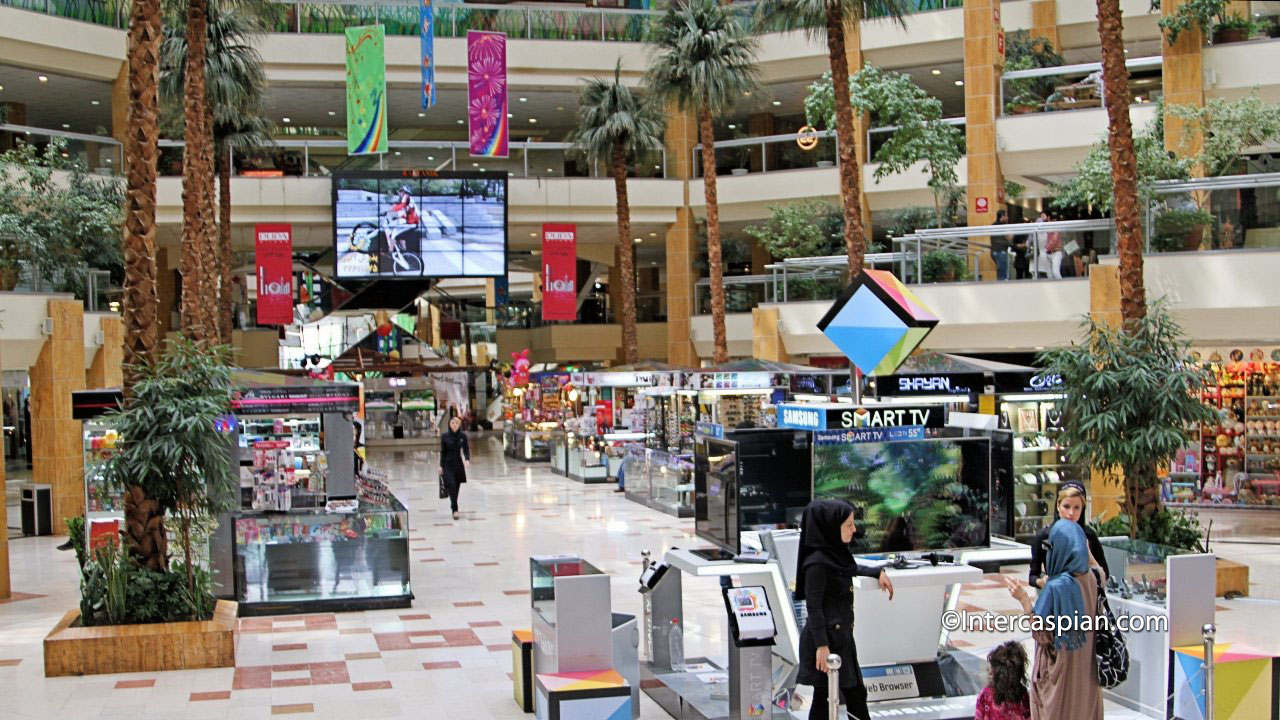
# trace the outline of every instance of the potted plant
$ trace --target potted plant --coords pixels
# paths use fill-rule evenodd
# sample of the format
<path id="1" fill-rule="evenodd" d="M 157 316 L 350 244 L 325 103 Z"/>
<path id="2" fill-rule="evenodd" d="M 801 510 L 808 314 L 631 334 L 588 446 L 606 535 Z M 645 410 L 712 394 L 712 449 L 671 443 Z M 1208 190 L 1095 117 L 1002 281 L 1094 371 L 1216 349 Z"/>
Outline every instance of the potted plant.
<path id="1" fill-rule="evenodd" d="M 1212 38 L 1215 45 L 1247 41 L 1259 30 L 1259 25 L 1251 20 L 1239 14 L 1233 14 L 1222 19 L 1214 25 Z"/>
<path id="2" fill-rule="evenodd" d="M 968 270 L 965 257 L 955 253 L 943 250 L 932 250 L 925 253 L 922 258 L 922 283 L 950 282 L 960 281 L 968 279 Z"/>
<path id="3" fill-rule="evenodd" d="M 1152 249 L 1158 252 L 1191 251 L 1200 249 L 1204 240 L 1205 229 L 1213 224 L 1215 219 L 1210 212 L 1194 208 L 1173 208 L 1165 210 L 1155 217 L 1152 236 Z"/>
<path id="4" fill-rule="evenodd" d="M 1007 113 L 1016 114 L 1027 114 L 1039 111 L 1045 101 L 1041 98 L 1029 90 L 1023 90 L 1006 103 L 1005 109 Z M 1011 85 L 1019 80 L 1009 81 Z"/>

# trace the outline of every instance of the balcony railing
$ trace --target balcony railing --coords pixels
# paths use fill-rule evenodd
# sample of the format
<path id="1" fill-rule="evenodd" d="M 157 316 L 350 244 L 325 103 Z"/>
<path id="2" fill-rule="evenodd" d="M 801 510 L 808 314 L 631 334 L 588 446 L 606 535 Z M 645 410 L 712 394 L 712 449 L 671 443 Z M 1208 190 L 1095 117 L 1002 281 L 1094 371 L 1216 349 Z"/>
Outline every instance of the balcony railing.
<path id="1" fill-rule="evenodd" d="M 382 155 L 349 156 L 344 139 L 289 139 L 277 141 L 275 146 L 257 151 L 232 153 L 232 167 L 235 175 L 245 177 L 297 177 L 328 176 L 338 170 L 407 169 L 462 170 L 507 173 L 509 177 L 532 178 L 575 177 L 608 177 L 607 168 L 587 164 L 573 156 L 570 144 L 546 142 L 510 142 L 510 157 L 504 159 L 471 157 L 468 143 L 460 141 L 427 141 L 393 140 L 389 142 L 389 152 Z M 181 176 L 183 141 L 162 140 L 159 171 L 162 176 Z M 629 167 L 629 177 L 650 178 L 666 178 L 666 152 L 650 162 Z"/>
<path id="2" fill-rule="evenodd" d="M 45 145 L 54 138 L 63 139 L 66 143 L 63 154 L 68 160 L 81 162 L 90 173 L 109 175 L 123 173 L 123 159 L 121 145 L 115 138 L 11 124 L 0 124 L 0 133 L 22 142 L 38 145 Z"/>
<path id="3" fill-rule="evenodd" d="M 1280 198 L 1276 195 L 1280 184 L 1280 172 L 1160 183 L 1156 191 L 1156 199 L 1148 210 L 1146 226 L 1148 250 L 1155 252 L 1165 252 L 1280 248 Z"/>
<path id="4" fill-rule="evenodd" d="M 1003 73 L 1001 85 L 1002 92 L 1001 107 L 1004 115 L 1014 115 L 1098 108 L 1103 107 L 1103 85 L 1101 79 L 1102 63 L 1085 63 L 1064 66 L 1013 71 Z M 1129 75 L 1130 104 L 1145 104 L 1157 102 L 1163 94 L 1161 70 L 1162 57 L 1156 56 L 1126 60 Z"/>

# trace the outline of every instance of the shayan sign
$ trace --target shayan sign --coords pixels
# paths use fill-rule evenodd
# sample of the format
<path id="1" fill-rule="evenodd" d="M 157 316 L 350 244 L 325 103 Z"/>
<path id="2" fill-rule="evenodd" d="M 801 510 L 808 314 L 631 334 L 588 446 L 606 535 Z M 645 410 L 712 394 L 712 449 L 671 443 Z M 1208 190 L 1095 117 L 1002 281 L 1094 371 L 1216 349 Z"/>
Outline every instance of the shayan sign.
<path id="1" fill-rule="evenodd" d="M 941 428 L 944 424 L 944 408 L 940 406 L 917 406 L 852 407 L 847 405 L 809 405 L 784 403 L 777 406 L 778 427 L 813 431 L 867 428 L 918 426 L 930 428 Z"/>
<path id="2" fill-rule="evenodd" d="M 986 383 L 985 376 L 981 373 L 941 373 L 937 374 L 913 374 L 893 375 L 876 378 L 877 395 L 882 396 L 941 395 L 965 395 L 982 392 Z"/>

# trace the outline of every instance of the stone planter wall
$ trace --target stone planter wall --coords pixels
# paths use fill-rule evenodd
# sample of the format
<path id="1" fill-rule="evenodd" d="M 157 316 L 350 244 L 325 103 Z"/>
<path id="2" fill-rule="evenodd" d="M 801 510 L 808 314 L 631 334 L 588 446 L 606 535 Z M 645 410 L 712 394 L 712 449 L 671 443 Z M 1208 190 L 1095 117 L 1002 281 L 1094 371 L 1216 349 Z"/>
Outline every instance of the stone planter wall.
<path id="1" fill-rule="evenodd" d="M 237 640 L 237 603 L 219 600 L 212 620 L 187 622 L 85 627 L 72 627 L 80 615 L 79 609 L 70 610 L 44 640 L 45 677 L 173 670 L 234 666 Z"/>

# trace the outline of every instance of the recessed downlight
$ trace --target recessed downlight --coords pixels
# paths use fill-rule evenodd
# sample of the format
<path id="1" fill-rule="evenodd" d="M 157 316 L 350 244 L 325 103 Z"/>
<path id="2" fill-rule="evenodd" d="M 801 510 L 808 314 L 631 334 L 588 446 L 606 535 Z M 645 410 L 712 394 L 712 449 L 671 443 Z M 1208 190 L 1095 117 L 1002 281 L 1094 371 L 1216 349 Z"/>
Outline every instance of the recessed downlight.
<path id="1" fill-rule="evenodd" d="M 942 71 L 939 69 L 933 69 L 930 71 L 932 75 L 937 76 L 942 74 Z"/>

